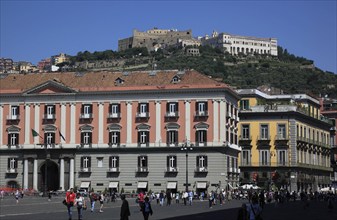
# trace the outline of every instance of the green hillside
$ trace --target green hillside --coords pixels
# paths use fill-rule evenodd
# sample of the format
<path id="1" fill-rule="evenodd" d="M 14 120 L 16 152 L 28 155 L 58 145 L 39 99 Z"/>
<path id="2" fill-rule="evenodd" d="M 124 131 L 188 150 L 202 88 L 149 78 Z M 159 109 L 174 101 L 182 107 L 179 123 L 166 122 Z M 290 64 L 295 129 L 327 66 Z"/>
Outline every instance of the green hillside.
<path id="1" fill-rule="evenodd" d="M 262 85 L 267 85 L 281 89 L 286 93 L 306 93 L 318 96 L 321 95 L 327 95 L 332 98 L 337 98 L 337 75 L 330 72 L 325 72 L 315 67 L 313 61 L 291 54 L 285 49 L 278 47 L 278 57 L 274 57 L 259 55 L 247 55 L 231 56 L 230 54 L 222 52 L 222 50 L 205 46 L 199 46 L 200 56 L 189 56 L 185 53 L 185 49 L 173 47 L 165 49 L 160 49 L 156 52 L 148 53 L 145 48 L 135 48 L 121 52 L 117 52 L 110 50 L 91 53 L 87 51 L 78 53 L 77 55 L 71 58 L 72 63 L 86 61 L 123 59 L 125 61 L 123 65 L 115 68 L 115 70 L 125 70 L 129 69 L 136 70 L 149 70 L 154 68 L 159 69 L 177 69 L 181 70 L 188 69 L 194 69 L 200 72 L 215 78 L 222 78 L 223 81 L 236 88 L 256 88 Z"/>

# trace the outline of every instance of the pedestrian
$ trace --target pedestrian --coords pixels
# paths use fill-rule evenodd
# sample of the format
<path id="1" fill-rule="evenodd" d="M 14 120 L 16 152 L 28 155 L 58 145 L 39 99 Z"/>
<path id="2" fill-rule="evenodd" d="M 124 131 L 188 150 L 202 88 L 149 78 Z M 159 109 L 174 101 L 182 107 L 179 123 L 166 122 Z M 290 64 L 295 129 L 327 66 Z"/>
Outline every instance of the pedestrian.
<path id="1" fill-rule="evenodd" d="M 169 189 L 166 193 L 167 205 L 168 206 L 172 205 L 171 204 L 171 202 L 172 198 L 171 193 Z"/>
<path id="2" fill-rule="evenodd" d="M 159 204 L 160 194 L 161 193 L 157 193 L 156 196 L 157 206 Z"/>
<path id="3" fill-rule="evenodd" d="M 19 202 L 20 193 L 18 189 L 15 194 L 16 203 L 18 204 Z"/>
<path id="4" fill-rule="evenodd" d="M 189 205 L 192 205 L 193 197 L 193 192 L 191 191 L 189 191 L 188 196 L 189 201 Z"/>
<path id="5" fill-rule="evenodd" d="M 138 198 L 138 202 L 140 210 L 141 212 L 142 210 L 142 209 L 144 202 L 144 198 L 145 196 L 143 192 L 141 191 L 140 191 L 137 197 Z"/>
<path id="6" fill-rule="evenodd" d="M 1 190 L 0 194 L 1 196 L 1 200 L 5 199 L 4 198 L 4 190 Z"/>
<path id="7" fill-rule="evenodd" d="M 183 194 L 183 199 L 185 207 L 186 206 L 188 197 L 188 193 L 186 190 Z"/>
<path id="8" fill-rule="evenodd" d="M 212 208 L 214 198 L 213 196 L 213 194 L 214 196 L 213 191 L 209 193 L 209 208 Z"/>
<path id="9" fill-rule="evenodd" d="M 100 208 L 99 212 L 102 213 L 103 212 L 102 208 L 103 210 L 104 201 L 105 197 L 103 193 L 101 193 L 99 198 L 100 204 Z"/>
<path id="10" fill-rule="evenodd" d="M 128 220 L 130 215 L 129 203 L 128 202 L 126 199 L 124 194 L 121 195 L 122 203 L 120 214 L 120 219 L 123 220 Z"/>
<path id="11" fill-rule="evenodd" d="M 48 201 L 51 201 L 52 191 L 49 191 L 48 194 Z"/>
<path id="12" fill-rule="evenodd" d="M 73 188 L 72 188 L 68 191 L 67 191 L 65 199 L 66 201 L 67 208 L 69 220 L 72 220 L 72 208 L 74 205 L 75 200 L 76 196 L 74 192 L 73 193 Z"/>
<path id="13" fill-rule="evenodd" d="M 93 190 L 89 195 L 89 199 L 91 207 L 91 212 L 94 212 L 95 203 L 97 199 L 96 197 L 97 197 L 95 193 L 94 192 Z"/>
<path id="14" fill-rule="evenodd" d="M 237 220 L 248 220 L 249 218 L 249 213 L 247 211 L 247 207 L 245 203 L 244 202 L 238 212 Z"/>
<path id="15" fill-rule="evenodd" d="M 251 199 L 251 203 L 248 205 L 247 206 L 247 211 L 249 214 L 249 220 L 258 220 L 262 219 L 261 216 L 262 212 L 262 208 L 260 206 L 258 201 L 258 197 L 257 195 L 253 195 Z"/>
<path id="16" fill-rule="evenodd" d="M 149 219 L 149 215 L 153 216 L 152 215 L 153 213 L 151 205 L 149 201 L 149 199 L 147 196 L 144 200 L 144 206 L 143 204 L 142 208 L 143 206 L 142 211 L 144 218 L 144 220 L 148 220 Z"/>
<path id="17" fill-rule="evenodd" d="M 162 190 L 159 196 L 160 200 L 160 206 L 163 206 L 164 202 L 164 194 Z"/>
<path id="18" fill-rule="evenodd" d="M 75 203 L 77 207 L 78 215 L 78 219 L 81 220 L 82 220 L 83 212 L 83 208 L 86 207 L 85 199 L 84 198 L 81 194 L 82 193 L 77 193 L 75 201 Z"/>
<path id="19" fill-rule="evenodd" d="M 176 204 L 179 204 L 180 196 L 179 192 L 178 191 L 175 195 L 176 200 Z"/>

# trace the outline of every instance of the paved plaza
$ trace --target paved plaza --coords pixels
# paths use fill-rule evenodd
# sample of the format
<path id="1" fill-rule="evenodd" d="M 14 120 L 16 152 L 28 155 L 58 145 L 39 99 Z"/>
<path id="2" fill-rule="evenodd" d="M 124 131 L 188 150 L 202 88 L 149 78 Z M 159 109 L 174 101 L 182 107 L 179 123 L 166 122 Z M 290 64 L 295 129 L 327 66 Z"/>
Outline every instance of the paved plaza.
<path id="1" fill-rule="evenodd" d="M 5 197 L 0 204 L 0 220 L 51 220 L 68 219 L 66 207 L 61 202 L 64 197 L 54 197 L 49 202 L 46 197 L 25 196 L 23 199 L 20 199 L 18 205 L 13 197 Z M 158 206 L 154 200 L 152 203 L 154 214 L 149 219 L 173 219 L 177 220 L 196 219 L 223 219 L 236 220 L 238 209 L 245 200 L 233 200 L 221 206 L 216 204 L 211 210 L 208 206 L 208 201 L 200 201 L 198 200 L 193 202 L 192 206 L 174 203 L 170 206 Z M 303 220 L 337 220 L 337 203 L 335 203 L 332 211 L 327 209 L 327 202 L 321 202 L 311 201 L 309 207 L 306 207 L 299 201 L 276 205 L 274 203 L 267 204 L 263 212 L 264 220 Z M 105 220 L 110 220 L 119 219 L 121 202 L 122 201 L 118 200 L 114 203 L 104 203 L 103 213 L 99 213 L 99 203 L 96 202 L 95 212 L 91 213 L 89 209 L 84 212 L 84 220 L 92 220 L 96 219 Z M 129 201 L 131 213 L 130 220 L 139 220 L 143 219 L 138 206 L 135 202 L 135 199 L 130 198 Z M 77 211 L 74 207 L 73 216 L 73 220 L 77 219 Z"/>

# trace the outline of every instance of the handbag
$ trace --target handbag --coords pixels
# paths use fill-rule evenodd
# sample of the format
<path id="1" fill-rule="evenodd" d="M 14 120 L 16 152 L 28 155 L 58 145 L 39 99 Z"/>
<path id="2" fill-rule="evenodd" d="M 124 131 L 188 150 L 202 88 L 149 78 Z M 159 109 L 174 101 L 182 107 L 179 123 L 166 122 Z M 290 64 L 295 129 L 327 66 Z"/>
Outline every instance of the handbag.
<path id="1" fill-rule="evenodd" d="M 66 206 L 67 204 L 65 198 L 62 202 L 62 204 Z"/>

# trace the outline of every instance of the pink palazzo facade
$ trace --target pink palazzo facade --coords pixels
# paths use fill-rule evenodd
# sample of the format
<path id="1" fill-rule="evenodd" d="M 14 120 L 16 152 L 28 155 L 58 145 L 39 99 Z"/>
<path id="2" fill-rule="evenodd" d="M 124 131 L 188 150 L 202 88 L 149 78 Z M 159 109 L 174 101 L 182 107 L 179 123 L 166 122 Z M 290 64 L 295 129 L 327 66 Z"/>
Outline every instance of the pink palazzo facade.
<path id="1" fill-rule="evenodd" d="M 73 187 L 99 191 L 105 190 L 131 192 L 140 190 L 151 191 L 167 190 L 184 192 L 187 183 L 188 189 L 197 192 L 235 187 L 239 182 L 238 155 L 241 149 L 238 145 L 238 104 L 239 97 L 236 92 L 227 85 L 195 71 L 158 70 L 154 71 L 121 72 L 51 73 L 22 75 L 18 74 L 2 75 L 0 81 L 0 160 L 0 185 L 41 191 L 46 190 L 66 190 Z"/>

